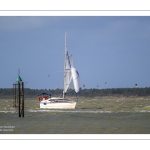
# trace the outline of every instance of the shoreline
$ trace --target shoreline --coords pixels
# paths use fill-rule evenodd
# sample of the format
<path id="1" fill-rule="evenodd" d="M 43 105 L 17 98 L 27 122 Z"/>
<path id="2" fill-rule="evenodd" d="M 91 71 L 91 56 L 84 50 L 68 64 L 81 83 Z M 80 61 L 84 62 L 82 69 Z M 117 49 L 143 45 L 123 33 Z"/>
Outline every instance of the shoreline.
<path id="1" fill-rule="evenodd" d="M 117 95 L 112 95 L 106 96 L 108 95 L 104 96 L 78 96 L 78 99 L 82 99 L 83 97 L 83 99 L 88 98 L 88 99 L 99 98 L 106 98 L 104 99 L 109 98 L 109 99 L 112 98 L 114 99 L 115 98 L 132 98 L 136 99 L 134 98 L 141 99 L 147 98 L 150 99 L 150 96 L 144 96 L 132 95 L 134 96 L 130 95 L 129 96 Z M 13 100 L 13 97 L 0 97 L 0 100 L 5 100 L 3 99 L 8 100 Z M 38 96 L 36 97 L 24 97 L 24 99 L 37 100 Z M 66 98 L 71 99 L 69 98 L 73 99 L 75 97 L 70 96 L 66 96 Z"/>

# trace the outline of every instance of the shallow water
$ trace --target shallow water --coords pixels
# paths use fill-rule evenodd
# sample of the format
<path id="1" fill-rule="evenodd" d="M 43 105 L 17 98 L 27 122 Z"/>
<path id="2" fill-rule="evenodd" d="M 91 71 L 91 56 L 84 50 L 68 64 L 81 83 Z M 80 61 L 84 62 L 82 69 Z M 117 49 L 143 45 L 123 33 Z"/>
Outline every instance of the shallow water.
<path id="1" fill-rule="evenodd" d="M 92 98 L 94 99 L 87 98 L 83 98 L 78 100 L 77 106 L 75 110 L 55 110 L 39 109 L 39 102 L 35 99 L 36 100 L 30 99 L 25 99 L 25 117 L 18 118 L 18 112 L 17 108 L 12 108 L 12 100 L 6 99 L 0 99 L 0 134 L 150 134 L 150 99 L 148 98 L 138 99 L 126 98 Z"/>

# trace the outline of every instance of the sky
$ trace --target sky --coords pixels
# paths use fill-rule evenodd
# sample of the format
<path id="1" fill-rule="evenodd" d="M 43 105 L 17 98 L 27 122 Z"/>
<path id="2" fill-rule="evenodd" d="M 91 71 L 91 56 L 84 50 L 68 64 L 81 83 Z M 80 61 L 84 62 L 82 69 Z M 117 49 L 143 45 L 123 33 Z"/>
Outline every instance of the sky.
<path id="1" fill-rule="evenodd" d="M 18 71 L 20 68 L 20 76 L 25 84 L 25 88 L 38 89 L 54 89 L 63 87 L 63 62 L 65 38 L 65 32 L 67 32 L 67 47 L 69 54 L 73 55 L 74 66 L 78 70 L 80 77 L 80 84 L 81 88 L 97 88 L 101 89 L 110 88 L 134 88 L 136 83 L 140 88 L 150 87 L 150 71 L 149 67 L 150 61 L 150 16 L 32 16 L 0 16 L 0 88 L 12 88 L 18 76 Z M 82 87 L 84 83 L 85 87 Z"/>

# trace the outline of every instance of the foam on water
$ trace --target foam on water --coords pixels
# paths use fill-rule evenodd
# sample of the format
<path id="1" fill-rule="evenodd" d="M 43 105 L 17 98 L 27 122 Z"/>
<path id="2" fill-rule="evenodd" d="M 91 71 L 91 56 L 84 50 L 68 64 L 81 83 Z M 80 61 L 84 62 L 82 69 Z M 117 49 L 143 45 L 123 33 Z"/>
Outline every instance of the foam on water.
<path id="1" fill-rule="evenodd" d="M 139 112 L 143 113 L 150 112 L 150 110 L 125 110 L 117 111 L 119 110 L 116 111 L 112 110 L 114 111 L 110 110 L 33 110 L 31 109 L 26 111 L 31 112 L 50 112 L 65 113 L 69 113 L 67 112 L 72 113 L 113 113 L 128 112 L 130 113 Z"/>
<path id="2" fill-rule="evenodd" d="M 143 113 L 150 112 L 150 110 L 135 110 L 135 112 L 139 112 Z"/>
<path id="3" fill-rule="evenodd" d="M 27 110 L 30 112 L 54 112 L 63 113 L 61 112 L 66 113 L 64 112 L 69 113 L 67 112 L 72 113 L 111 113 L 114 111 L 107 111 L 93 110 Z"/>
<path id="4" fill-rule="evenodd" d="M 0 111 L 0 113 L 17 113 L 17 111 Z"/>
<path id="5" fill-rule="evenodd" d="M 39 109 L 32 109 L 28 110 L 25 110 L 25 111 L 33 113 L 31 112 L 48 112 L 63 113 L 137 113 L 135 112 L 140 113 L 149 113 L 150 111 L 150 110 L 118 110 L 120 111 L 116 110 L 55 110 L 41 109 L 43 110 Z M 18 111 L 16 110 L 12 111 L 14 110 L 2 110 L 4 111 L 0 111 L 0 113 L 18 113 Z"/>

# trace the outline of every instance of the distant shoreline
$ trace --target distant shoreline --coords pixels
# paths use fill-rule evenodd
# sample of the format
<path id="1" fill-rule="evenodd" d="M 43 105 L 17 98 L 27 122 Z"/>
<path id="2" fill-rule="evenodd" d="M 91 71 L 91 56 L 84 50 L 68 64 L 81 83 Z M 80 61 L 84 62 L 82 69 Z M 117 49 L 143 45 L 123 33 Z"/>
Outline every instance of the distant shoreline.
<path id="1" fill-rule="evenodd" d="M 128 99 L 132 98 L 135 99 L 140 99 L 149 98 L 150 100 L 150 96 L 142 96 L 134 95 L 136 96 L 132 95 L 134 96 L 130 95 L 129 96 L 117 95 L 107 95 L 109 96 L 106 95 L 104 96 L 78 96 L 78 99 L 87 99 L 85 98 L 90 99 L 97 98 L 101 98 L 108 99 L 106 98 L 110 99 L 113 98 L 111 99 L 119 98 L 123 99 L 121 98 Z M 0 100 L 7 99 L 13 100 L 13 97 L 9 96 L 3 96 L 5 97 L 0 97 Z M 37 97 L 33 96 L 34 97 L 24 97 L 24 99 L 30 99 L 37 100 L 38 95 Z M 68 98 L 68 99 L 73 97 L 70 96 L 65 97 Z"/>
<path id="2" fill-rule="evenodd" d="M 146 88 L 121 88 L 103 89 L 82 89 L 77 93 L 78 97 L 87 97 L 85 98 L 92 97 L 90 98 L 97 97 L 107 97 L 112 98 L 117 97 L 115 98 L 128 97 L 135 97 L 133 98 L 140 97 L 150 97 L 150 87 Z M 27 98 L 31 98 L 36 99 L 38 96 L 40 94 L 44 92 L 44 93 L 51 94 L 53 98 L 53 96 L 60 96 L 62 92 L 62 89 L 57 89 L 53 90 L 49 89 L 50 90 L 44 89 L 39 89 L 41 90 L 36 89 L 32 89 L 26 88 L 28 89 L 24 89 L 24 97 Z M 11 99 L 13 98 L 14 92 L 13 88 L 9 89 L 4 89 L 0 88 L 0 99 L 4 98 Z M 77 94 L 75 94 L 73 89 L 69 89 L 66 95 L 68 97 L 73 97 Z"/>

